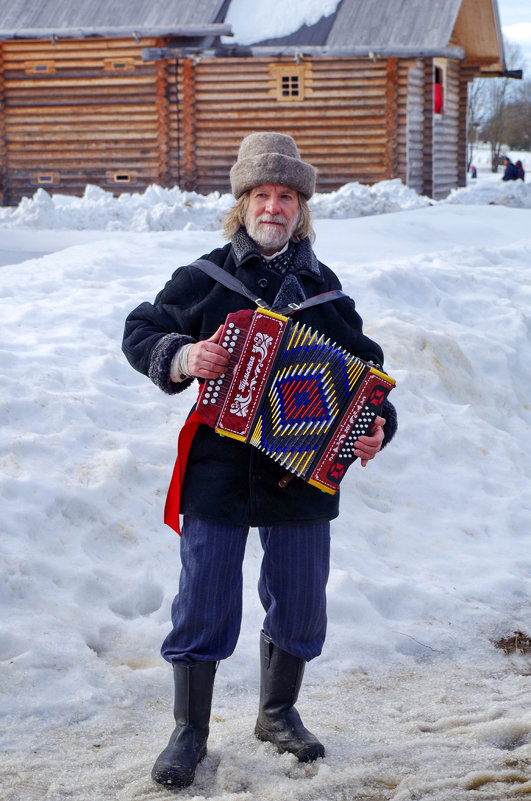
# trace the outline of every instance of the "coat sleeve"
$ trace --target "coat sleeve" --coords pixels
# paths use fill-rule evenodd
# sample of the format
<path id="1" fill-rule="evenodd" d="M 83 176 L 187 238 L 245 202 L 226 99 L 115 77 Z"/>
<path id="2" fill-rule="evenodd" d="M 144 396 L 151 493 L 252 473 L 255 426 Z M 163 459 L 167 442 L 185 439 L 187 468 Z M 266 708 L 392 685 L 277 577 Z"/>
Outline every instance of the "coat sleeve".
<path id="1" fill-rule="evenodd" d="M 170 395 L 181 392 L 193 382 L 193 377 L 178 383 L 173 382 L 170 377 L 170 370 L 173 357 L 183 345 L 197 341 L 199 329 L 198 315 L 192 271 L 187 268 L 179 268 L 157 296 L 154 303 L 144 302 L 131 312 L 126 319 L 122 345 L 122 349 L 129 363 L 137 370 L 147 376 L 161 389 Z"/>
<path id="2" fill-rule="evenodd" d="M 384 437 L 382 444 L 382 449 L 392 440 L 398 428 L 397 415 L 395 407 L 387 398 L 384 402 L 380 414 L 386 421 L 383 427 Z"/>

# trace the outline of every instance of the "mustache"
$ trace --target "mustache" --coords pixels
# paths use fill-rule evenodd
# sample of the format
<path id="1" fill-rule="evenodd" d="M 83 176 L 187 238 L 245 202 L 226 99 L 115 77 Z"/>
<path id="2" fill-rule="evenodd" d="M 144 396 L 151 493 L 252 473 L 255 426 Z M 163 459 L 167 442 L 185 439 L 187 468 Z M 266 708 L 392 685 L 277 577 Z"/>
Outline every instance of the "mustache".
<path id="1" fill-rule="evenodd" d="M 287 219 L 282 215 L 273 215 L 263 214 L 258 217 L 256 221 L 258 223 L 278 223 L 283 225 L 287 225 Z"/>

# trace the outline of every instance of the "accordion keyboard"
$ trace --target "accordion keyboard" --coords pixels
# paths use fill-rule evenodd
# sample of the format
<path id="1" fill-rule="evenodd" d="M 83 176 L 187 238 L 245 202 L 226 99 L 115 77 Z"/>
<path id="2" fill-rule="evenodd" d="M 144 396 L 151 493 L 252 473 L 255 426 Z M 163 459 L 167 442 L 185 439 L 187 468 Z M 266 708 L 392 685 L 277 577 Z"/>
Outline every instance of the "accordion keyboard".
<path id="1" fill-rule="evenodd" d="M 219 344 L 229 353 L 229 360 L 225 372 L 216 379 L 206 379 L 201 388 L 198 400 L 198 406 L 201 410 L 201 414 L 207 423 L 213 426 L 226 400 L 231 384 L 233 372 L 241 357 L 248 330 L 248 312 L 245 319 L 234 321 L 235 315 L 231 315 L 231 322 L 226 321 L 220 337 Z"/>

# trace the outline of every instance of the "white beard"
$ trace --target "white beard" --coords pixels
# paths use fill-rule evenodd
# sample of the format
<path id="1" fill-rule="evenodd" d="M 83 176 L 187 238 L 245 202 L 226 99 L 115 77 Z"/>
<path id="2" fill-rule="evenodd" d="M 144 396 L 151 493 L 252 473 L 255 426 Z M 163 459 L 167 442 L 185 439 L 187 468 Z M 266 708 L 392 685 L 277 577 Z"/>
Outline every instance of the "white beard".
<path id="1" fill-rule="evenodd" d="M 298 222 L 298 217 L 294 218 L 291 224 L 281 215 L 270 215 L 264 214 L 252 220 L 249 214 L 246 214 L 245 221 L 246 230 L 249 235 L 258 245 L 265 252 L 273 253 L 277 252 L 283 248 L 289 240 L 294 232 Z M 282 223 L 282 225 L 267 225 L 264 221 Z"/>

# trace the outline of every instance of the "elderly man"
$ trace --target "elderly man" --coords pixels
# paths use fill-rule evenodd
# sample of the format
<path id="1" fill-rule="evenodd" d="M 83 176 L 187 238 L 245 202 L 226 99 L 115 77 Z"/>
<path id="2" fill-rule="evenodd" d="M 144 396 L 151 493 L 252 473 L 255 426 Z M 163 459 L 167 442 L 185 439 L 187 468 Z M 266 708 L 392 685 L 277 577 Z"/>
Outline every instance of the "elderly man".
<path id="1" fill-rule="evenodd" d="M 330 520 L 338 515 L 339 496 L 325 493 L 298 478 L 281 487 L 285 470 L 256 448 L 218 435 L 207 425 L 199 425 L 192 439 L 180 495 L 180 512 L 183 516 L 179 589 L 172 608 L 172 629 L 162 645 L 162 656 L 173 665 L 175 697 L 174 712 L 176 727 L 152 771 L 154 781 L 177 788 L 191 785 L 198 762 L 205 756 L 216 666 L 234 651 L 240 629 L 242 606 L 242 565 L 249 526 L 257 526 L 264 551 L 258 590 L 266 614 L 260 636 L 261 690 L 255 735 L 304 762 L 325 756 L 323 744 L 305 728 L 295 707 L 306 663 L 321 653 L 326 631 L 326 584 L 329 572 Z M 224 220 L 228 244 L 203 257 L 238 279 L 274 310 L 341 287 L 333 271 L 317 260 L 312 248 L 313 234 L 307 201 L 315 189 L 315 168 L 302 160 L 294 140 L 283 133 L 253 133 L 242 141 L 230 178 L 236 204 Z M 229 313 L 252 307 L 251 301 L 193 265 L 179 268 L 152 303 L 142 303 L 126 320 L 123 348 L 130 363 L 168 394 L 182 392 L 196 379 L 219 377 L 227 367 L 227 352 L 219 343 L 221 327 Z M 345 296 L 297 312 L 297 319 L 365 361 L 383 366 L 382 348 L 362 333 L 362 322 L 351 299 Z M 355 452 L 364 467 L 394 435 L 397 417 L 388 401 L 369 433 L 357 439 Z"/>

